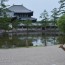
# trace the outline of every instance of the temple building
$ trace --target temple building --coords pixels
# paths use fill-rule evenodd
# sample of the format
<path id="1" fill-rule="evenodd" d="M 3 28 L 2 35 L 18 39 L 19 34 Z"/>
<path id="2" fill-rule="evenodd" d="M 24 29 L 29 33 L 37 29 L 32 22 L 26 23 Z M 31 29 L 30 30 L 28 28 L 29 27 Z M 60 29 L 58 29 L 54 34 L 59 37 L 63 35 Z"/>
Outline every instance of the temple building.
<path id="1" fill-rule="evenodd" d="M 36 22 L 37 19 L 32 17 L 33 15 L 33 11 L 32 11 L 28 9 L 22 5 L 14 5 L 8 8 L 9 12 L 8 10 L 7 14 L 10 18 L 11 17 L 16 17 L 20 20 L 24 21 L 27 20 L 31 20 L 32 22 Z"/>

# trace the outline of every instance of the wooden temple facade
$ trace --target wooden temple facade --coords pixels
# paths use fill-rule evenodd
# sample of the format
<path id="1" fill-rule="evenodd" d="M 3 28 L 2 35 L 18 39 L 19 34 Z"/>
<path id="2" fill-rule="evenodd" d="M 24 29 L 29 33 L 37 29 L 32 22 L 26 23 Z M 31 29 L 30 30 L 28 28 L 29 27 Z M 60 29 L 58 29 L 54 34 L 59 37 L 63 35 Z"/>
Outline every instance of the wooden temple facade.
<path id="1" fill-rule="evenodd" d="M 28 9 L 22 5 L 14 5 L 8 8 L 9 12 L 7 12 L 7 15 L 10 17 L 18 17 L 16 18 L 23 21 L 30 20 L 33 22 L 36 22 L 37 19 L 32 17 L 33 15 L 33 11 L 32 11 Z"/>

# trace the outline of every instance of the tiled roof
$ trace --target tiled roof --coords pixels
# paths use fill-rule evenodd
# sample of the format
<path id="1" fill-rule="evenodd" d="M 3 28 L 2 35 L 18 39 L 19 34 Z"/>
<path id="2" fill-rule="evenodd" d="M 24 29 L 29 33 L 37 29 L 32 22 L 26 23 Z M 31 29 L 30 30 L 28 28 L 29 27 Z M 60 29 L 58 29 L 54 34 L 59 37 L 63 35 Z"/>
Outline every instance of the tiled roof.
<path id="1" fill-rule="evenodd" d="M 9 10 L 14 12 L 17 13 L 27 13 L 34 12 L 28 9 L 22 5 L 14 5 L 8 8 Z"/>

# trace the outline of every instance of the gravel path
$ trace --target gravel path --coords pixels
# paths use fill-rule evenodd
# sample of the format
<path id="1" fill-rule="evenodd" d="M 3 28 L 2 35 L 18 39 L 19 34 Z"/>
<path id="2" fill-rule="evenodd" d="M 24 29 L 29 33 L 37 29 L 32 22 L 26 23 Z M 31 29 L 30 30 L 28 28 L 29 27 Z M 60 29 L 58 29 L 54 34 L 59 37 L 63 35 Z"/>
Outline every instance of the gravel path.
<path id="1" fill-rule="evenodd" d="M 0 49 L 0 65 L 65 65 L 65 51 L 61 50 L 63 49 L 58 48 L 58 45 L 53 46 L 41 47 L 36 47 L 26 48 L 22 48 L 8 49 Z"/>

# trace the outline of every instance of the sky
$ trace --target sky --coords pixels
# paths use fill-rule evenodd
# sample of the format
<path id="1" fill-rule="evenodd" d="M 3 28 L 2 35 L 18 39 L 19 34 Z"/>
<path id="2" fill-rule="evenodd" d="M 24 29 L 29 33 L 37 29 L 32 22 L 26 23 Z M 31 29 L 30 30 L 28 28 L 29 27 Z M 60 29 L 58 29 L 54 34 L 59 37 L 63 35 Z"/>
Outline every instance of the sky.
<path id="1" fill-rule="evenodd" d="M 35 19 L 36 17 L 38 21 L 41 20 L 40 15 L 45 9 L 46 9 L 49 14 L 50 15 L 53 8 L 59 8 L 59 4 L 58 1 L 60 0 L 10 0 L 7 2 L 5 3 L 11 6 L 14 4 L 15 5 L 20 5 L 24 4 L 22 5 L 29 9 L 33 11 L 33 16 Z"/>

